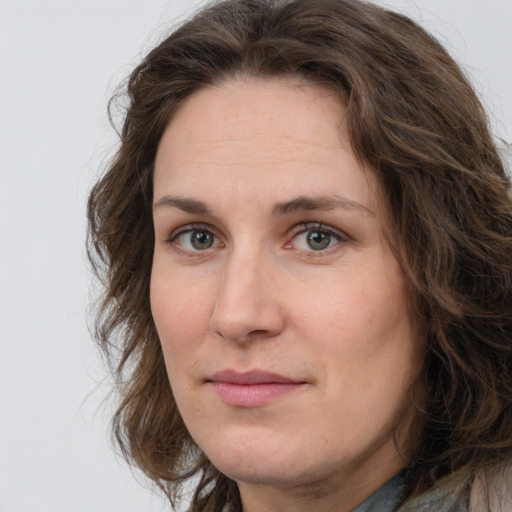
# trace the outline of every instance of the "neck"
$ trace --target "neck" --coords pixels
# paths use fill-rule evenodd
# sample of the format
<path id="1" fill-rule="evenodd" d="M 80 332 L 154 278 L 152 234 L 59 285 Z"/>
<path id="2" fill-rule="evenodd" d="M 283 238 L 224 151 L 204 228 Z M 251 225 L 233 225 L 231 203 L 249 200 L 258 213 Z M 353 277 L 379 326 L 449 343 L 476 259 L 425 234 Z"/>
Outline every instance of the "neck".
<path id="1" fill-rule="evenodd" d="M 306 485 L 299 483 L 293 486 L 285 487 L 278 487 L 274 485 L 238 483 L 242 502 L 242 512 L 348 512 L 352 511 L 399 473 L 403 466 L 403 460 L 401 464 L 389 465 L 383 472 L 367 471 L 366 467 L 353 471 L 350 475 L 338 476 L 327 481 L 323 480 L 310 482 Z"/>

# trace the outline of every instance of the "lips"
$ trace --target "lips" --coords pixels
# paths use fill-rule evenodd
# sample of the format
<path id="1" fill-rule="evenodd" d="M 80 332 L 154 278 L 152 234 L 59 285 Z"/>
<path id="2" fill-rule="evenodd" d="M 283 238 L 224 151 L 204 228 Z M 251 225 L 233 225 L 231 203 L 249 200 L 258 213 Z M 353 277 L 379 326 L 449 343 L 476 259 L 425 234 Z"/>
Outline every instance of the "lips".
<path id="1" fill-rule="evenodd" d="M 280 384 L 299 383 L 296 380 L 277 374 L 269 372 L 257 370 L 253 370 L 248 372 L 240 373 L 233 370 L 226 370 L 215 373 L 210 380 L 216 382 L 224 382 L 232 384 L 245 385 L 267 384 L 274 383 Z"/>
<path id="2" fill-rule="evenodd" d="M 285 395 L 302 387 L 306 383 L 277 374 L 269 372 L 256 370 L 240 373 L 233 370 L 224 370 L 214 374 L 207 382 L 211 385 L 221 400 L 228 405 L 245 408 L 256 407 L 261 407 L 270 403 Z"/>

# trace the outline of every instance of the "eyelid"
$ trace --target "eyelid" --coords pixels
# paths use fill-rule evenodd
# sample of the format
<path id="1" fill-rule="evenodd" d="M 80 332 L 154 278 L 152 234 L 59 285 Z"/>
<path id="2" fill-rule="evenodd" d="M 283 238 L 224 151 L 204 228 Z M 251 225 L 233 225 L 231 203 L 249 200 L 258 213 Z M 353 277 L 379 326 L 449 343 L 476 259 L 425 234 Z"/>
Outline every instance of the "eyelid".
<path id="1" fill-rule="evenodd" d="M 224 246 L 224 244 L 221 239 L 215 228 L 209 224 L 205 223 L 190 223 L 181 226 L 173 230 L 167 239 L 167 243 L 176 251 L 190 257 L 200 257 L 205 256 L 214 250 Z M 184 247 L 176 241 L 182 236 L 187 233 L 193 232 L 194 231 L 206 231 L 212 234 L 217 242 L 214 246 L 201 250 L 191 250 Z"/>
<path id="2" fill-rule="evenodd" d="M 293 228 L 291 237 L 287 241 L 284 246 L 285 249 L 296 249 L 302 252 L 310 253 L 316 257 L 322 256 L 335 250 L 340 243 L 352 240 L 350 236 L 345 233 L 345 232 L 319 221 L 309 221 L 307 222 L 302 222 Z M 335 245 L 321 250 L 316 251 L 312 249 L 310 250 L 302 250 L 294 247 L 294 240 L 300 235 L 313 230 L 324 232 L 336 238 L 339 241 Z"/>
<path id="3" fill-rule="evenodd" d="M 306 221 L 308 222 L 303 222 L 296 226 L 294 231 L 293 236 L 315 229 L 319 231 L 323 231 L 328 233 L 337 237 L 341 240 L 347 241 L 351 239 L 345 232 L 339 229 L 333 227 L 320 221 Z"/>
<path id="4" fill-rule="evenodd" d="M 213 234 L 218 238 L 217 234 L 211 225 L 204 223 L 189 223 L 172 230 L 171 234 L 168 237 L 168 241 L 171 242 L 184 233 L 196 230 L 202 230 L 211 232 Z"/>
<path id="5" fill-rule="evenodd" d="M 294 226 L 291 230 L 291 234 L 287 239 L 283 247 L 285 249 L 296 249 L 303 252 L 312 253 L 318 256 L 334 251 L 340 242 L 348 242 L 353 239 L 345 232 L 328 224 L 325 224 L 321 221 L 305 221 Z M 226 246 L 219 234 L 217 229 L 210 224 L 198 222 L 182 225 L 177 228 L 172 230 L 166 241 L 170 245 L 177 251 L 181 253 L 193 256 L 199 256 L 203 253 L 207 253 L 214 249 Z M 324 232 L 336 238 L 339 241 L 333 246 L 317 251 L 313 249 L 307 251 L 294 247 L 294 242 L 297 237 L 302 234 L 313 230 Z M 218 242 L 213 247 L 202 250 L 191 250 L 184 247 L 176 241 L 177 239 L 184 234 L 191 232 L 197 230 L 201 230 L 210 232 Z"/>

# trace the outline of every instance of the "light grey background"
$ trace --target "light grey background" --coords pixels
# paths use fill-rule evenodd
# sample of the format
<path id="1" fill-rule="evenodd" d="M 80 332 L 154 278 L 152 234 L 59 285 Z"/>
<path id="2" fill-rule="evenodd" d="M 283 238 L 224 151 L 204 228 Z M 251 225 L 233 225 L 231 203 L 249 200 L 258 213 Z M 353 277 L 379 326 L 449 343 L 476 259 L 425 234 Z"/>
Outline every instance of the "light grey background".
<path id="1" fill-rule="evenodd" d="M 172 24 L 195 6 L 191 0 L 0 0 L 0 507 L 0 512 L 153 512 L 170 509 L 163 501 L 138 483 L 123 462 L 117 458 L 108 443 L 108 419 L 113 407 L 105 402 L 110 384 L 85 326 L 89 276 L 86 270 L 84 244 L 84 206 L 88 190 L 117 142 L 106 117 L 106 104 L 116 85 Z M 496 134 L 512 143 L 512 0 L 388 0 L 383 4 L 407 12 L 435 33 L 451 50 L 456 59 L 466 66 L 491 114 Z"/>

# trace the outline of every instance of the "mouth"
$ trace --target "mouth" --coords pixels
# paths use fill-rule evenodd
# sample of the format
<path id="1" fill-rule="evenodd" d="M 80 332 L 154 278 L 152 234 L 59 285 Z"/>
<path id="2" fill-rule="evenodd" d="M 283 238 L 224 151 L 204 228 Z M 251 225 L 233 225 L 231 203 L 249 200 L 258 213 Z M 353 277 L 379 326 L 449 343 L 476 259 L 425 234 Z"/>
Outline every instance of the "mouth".
<path id="1" fill-rule="evenodd" d="M 281 397 L 299 389 L 307 383 L 269 372 L 257 370 L 241 373 L 231 370 L 224 370 L 214 374 L 207 382 L 211 385 L 219 397 L 224 403 L 235 407 L 250 408 L 261 407 L 270 403 Z"/>

